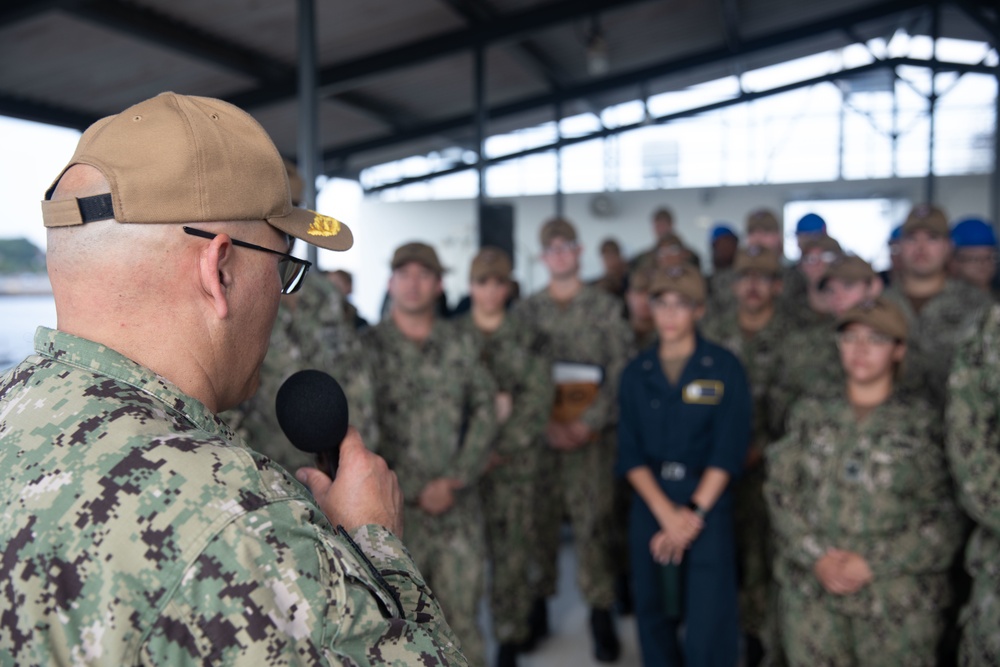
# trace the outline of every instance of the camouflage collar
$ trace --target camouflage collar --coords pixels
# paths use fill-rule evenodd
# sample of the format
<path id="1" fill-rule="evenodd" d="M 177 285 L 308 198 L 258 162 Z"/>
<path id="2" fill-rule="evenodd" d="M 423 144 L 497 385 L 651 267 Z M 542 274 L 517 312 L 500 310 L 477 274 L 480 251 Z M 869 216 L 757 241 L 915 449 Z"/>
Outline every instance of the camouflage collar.
<path id="1" fill-rule="evenodd" d="M 44 327 L 38 327 L 34 339 L 35 350 L 40 355 L 62 363 L 74 366 L 90 373 L 103 375 L 131 386 L 155 398 L 164 404 L 166 410 L 182 414 L 197 428 L 232 441 L 235 437 L 234 432 L 201 402 L 185 394 L 171 382 L 108 347 L 74 335 Z"/>

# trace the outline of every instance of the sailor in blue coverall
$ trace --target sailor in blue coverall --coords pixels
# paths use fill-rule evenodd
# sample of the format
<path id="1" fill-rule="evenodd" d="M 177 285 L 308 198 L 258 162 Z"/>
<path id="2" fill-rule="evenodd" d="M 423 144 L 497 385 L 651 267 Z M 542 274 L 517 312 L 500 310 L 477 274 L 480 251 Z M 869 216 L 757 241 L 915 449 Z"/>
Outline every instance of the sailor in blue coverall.
<path id="1" fill-rule="evenodd" d="M 726 350 L 701 338 L 694 327 L 704 310 L 705 282 L 695 269 L 676 267 L 654 273 L 650 292 L 660 343 L 632 360 L 621 376 L 620 397 L 618 472 L 627 478 L 635 491 L 629 522 L 629 546 L 634 585 L 634 599 L 643 661 L 646 666 L 734 667 L 738 662 L 739 643 L 736 566 L 730 481 L 741 473 L 751 436 L 751 397 L 746 375 L 738 359 Z M 668 614 L 664 587 L 664 564 L 678 562 L 682 592 L 678 616 Z M 682 646 L 677 632 L 682 622 L 686 628 Z"/>

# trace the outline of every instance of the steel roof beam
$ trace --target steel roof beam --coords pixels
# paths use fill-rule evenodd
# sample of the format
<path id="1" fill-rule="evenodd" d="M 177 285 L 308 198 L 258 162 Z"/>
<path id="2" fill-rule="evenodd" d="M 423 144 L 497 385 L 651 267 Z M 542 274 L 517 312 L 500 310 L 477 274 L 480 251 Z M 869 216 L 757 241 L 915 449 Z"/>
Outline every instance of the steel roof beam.
<path id="1" fill-rule="evenodd" d="M 100 117 L 74 110 L 26 99 L 0 92 L 0 115 L 73 129 L 83 131 Z"/>
<path id="2" fill-rule="evenodd" d="M 607 128 L 588 134 L 570 138 L 563 138 L 556 142 L 485 160 L 488 166 L 511 160 L 556 150 L 564 147 L 636 130 L 650 124 L 662 124 L 695 116 L 816 85 L 865 74 L 879 69 L 903 66 L 935 67 L 938 72 L 949 71 L 994 74 L 997 69 L 989 66 L 923 60 L 908 58 L 894 58 L 874 62 L 869 64 L 784 85 L 763 91 L 745 92 L 725 100 L 613 128 Z M 425 175 L 412 177 L 365 189 L 366 194 L 425 181 L 475 168 L 475 165 L 465 164 Z"/>
<path id="3" fill-rule="evenodd" d="M 471 50 L 479 44 L 486 45 L 517 39 L 522 36 L 599 12 L 640 3 L 648 3 L 654 0 L 558 0 L 546 4 L 473 26 L 323 68 L 320 72 L 319 83 L 322 94 L 329 94 L 395 71 Z M 294 95 L 294 80 L 292 79 L 230 96 L 227 100 L 245 109 L 279 102 Z"/>
<path id="4" fill-rule="evenodd" d="M 733 53 L 728 46 L 716 47 L 686 56 L 538 95 L 491 107 L 489 111 L 489 119 L 496 119 L 513 115 L 597 94 L 640 84 L 645 81 L 728 60 L 735 56 L 741 57 L 793 42 L 808 39 L 831 32 L 836 32 L 865 21 L 876 19 L 925 6 L 924 0 L 890 0 L 798 27 L 789 28 L 764 36 L 742 40 L 739 52 Z M 340 160 L 351 155 L 437 134 L 472 126 L 474 116 L 470 113 L 429 122 L 425 125 L 416 126 L 396 135 L 387 135 L 328 149 L 323 154 L 323 162 Z"/>

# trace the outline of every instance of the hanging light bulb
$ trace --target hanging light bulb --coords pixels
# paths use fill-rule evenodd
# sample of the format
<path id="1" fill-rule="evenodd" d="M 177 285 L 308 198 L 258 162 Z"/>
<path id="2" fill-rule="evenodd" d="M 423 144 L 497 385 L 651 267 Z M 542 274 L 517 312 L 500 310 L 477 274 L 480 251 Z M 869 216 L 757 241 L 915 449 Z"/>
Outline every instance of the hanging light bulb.
<path id="1" fill-rule="evenodd" d="M 587 58 L 587 70 L 590 75 L 595 77 L 604 75 L 609 71 L 610 67 L 608 49 L 608 44 L 601 30 L 598 17 L 595 15 L 592 21 L 590 35 L 588 39 L 586 52 Z"/>

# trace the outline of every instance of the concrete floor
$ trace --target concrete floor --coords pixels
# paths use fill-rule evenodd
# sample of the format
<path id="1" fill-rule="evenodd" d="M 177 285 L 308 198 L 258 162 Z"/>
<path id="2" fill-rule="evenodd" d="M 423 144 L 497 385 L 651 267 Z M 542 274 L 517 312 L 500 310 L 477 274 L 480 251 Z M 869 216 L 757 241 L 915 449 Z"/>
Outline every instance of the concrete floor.
<path id="1" fill-rule="evenodd" d="M 550 634 L 532 653 L 519 655 L 519 667 L 578 667 L 584 665 L 603 665 L 609 663 L 598 663 L 593 657 L 589 626 L 589 610 L 576 585 L 576 556 L 571 542 L 564 539 L 560 552 L 558 590 L 557 595 L 548 601 Z M 622 647 L 621 656 L 615 665 L 619 667 L 639 667 L 641 663 L 634 616 L 616 616 L 616 624 Z M 490 623 L 488 605 L 484 599 L 480 612 L 480 622 L 486 642 L 489 664 L 494 665 L 497 650 Z"/>

